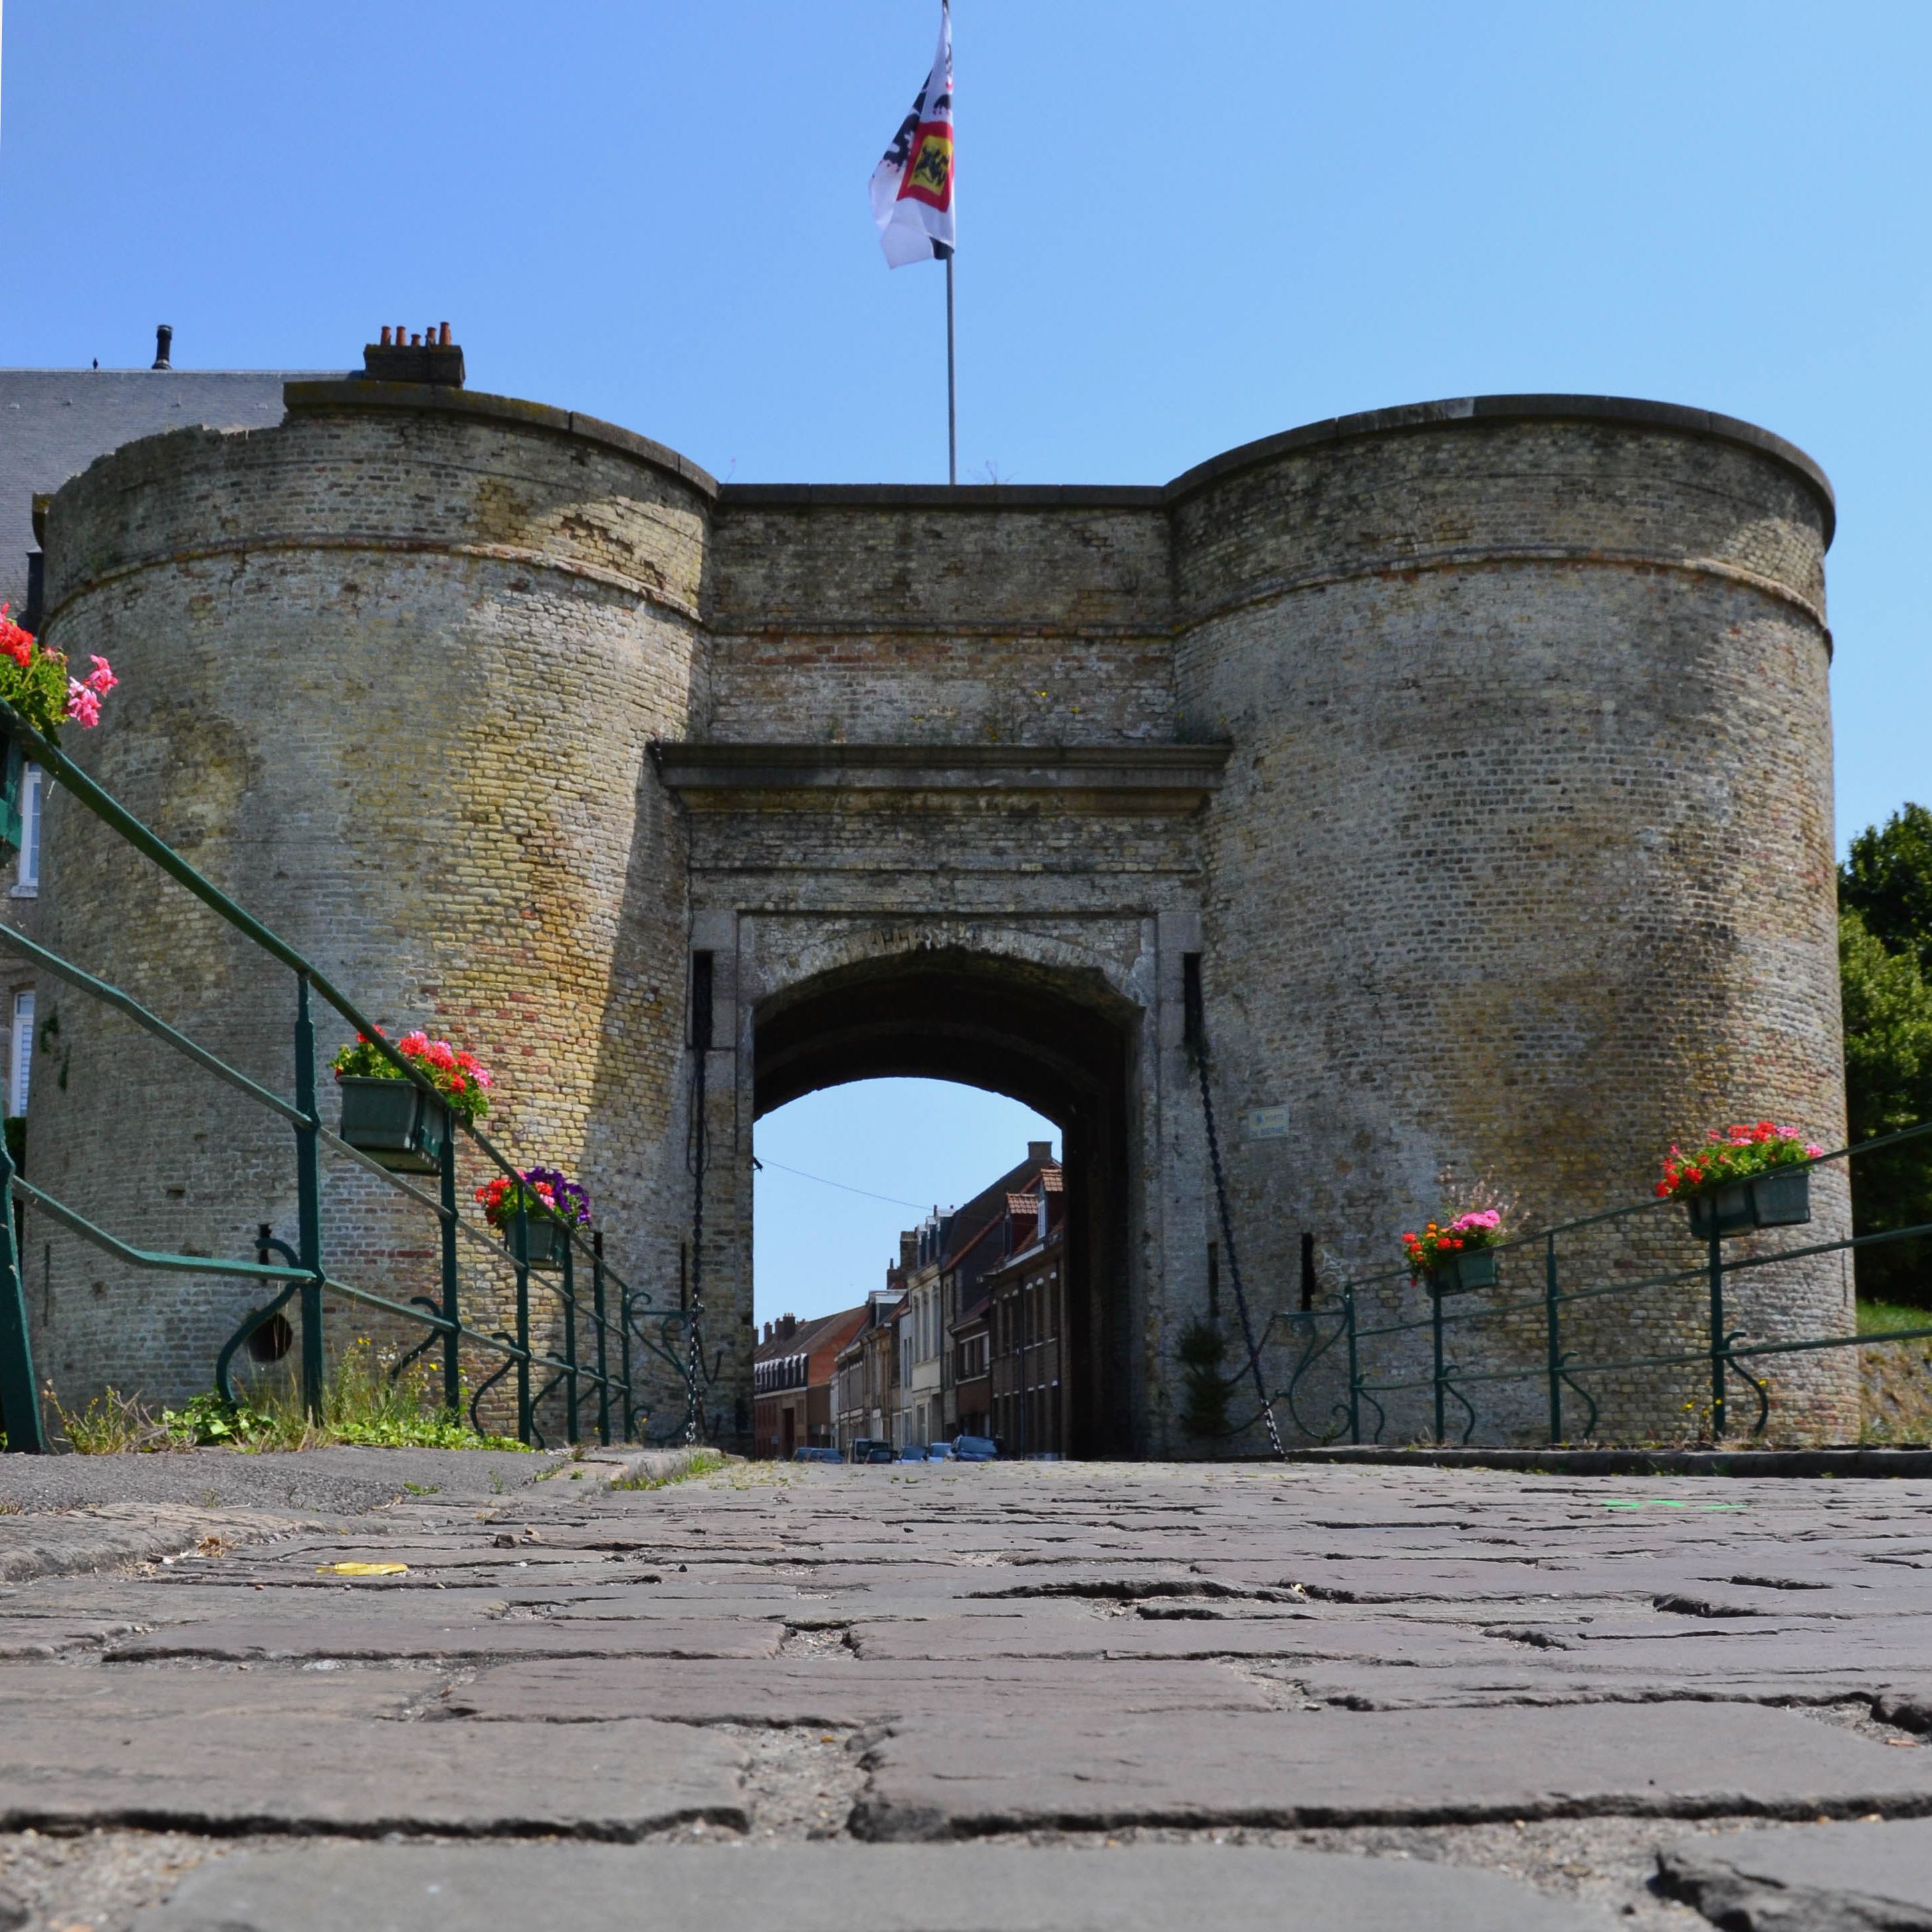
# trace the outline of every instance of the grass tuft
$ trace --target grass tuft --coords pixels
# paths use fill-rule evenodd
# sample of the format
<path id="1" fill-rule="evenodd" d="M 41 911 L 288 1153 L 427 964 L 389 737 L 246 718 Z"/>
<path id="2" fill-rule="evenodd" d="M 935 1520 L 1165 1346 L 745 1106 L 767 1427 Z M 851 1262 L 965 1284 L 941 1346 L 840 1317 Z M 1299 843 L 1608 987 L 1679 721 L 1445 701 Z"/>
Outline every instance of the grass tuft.
<path id="1" fill-rule="evenodd" d="M 642 1491 L 657 1490 L 692 1479 L 717 1473 L 729 1466 L 732 1459 L 719 1451 L 702 1448 L 694 1454 L 688 1466 L 674 1474 L 656 1478 L 642 1476 L 620 1479 L 609 1485 L 613 1490 Z"/>
<path id="2" fill-rule="evenodd" d="M 80 1409 L 70 1410 L 62 1406 L 50 1388 L 46 1393 L 62 1433 L 74 1454 L 94 1454 L 170 1448 L 178 1445 L 164 1424 L 157 1420 L 136 1396 L 124 1396 L 111 1385 Z"/>
<path id="3" fill-rule="evenodd" d="M 80 1411 L 68 1411 L 49 1394 L 69 1448 L 78 1454 L 107 1454 L 202 1446 L 225 1447 L 248 1453 L 296 1451 L 333 1444 L 523 1451 L 528 1447 L 513 1438 L 478 1432 L 457 1412 L 437 1403 L 423 1372 L 406 1372 L 392 1382 L 387 1366 L 365 1336 L 345 1351 L 325 1383 L 322 1415 L 313 1420 L 306 1414 L 292 1372 L 264 1382 L 232 1405 L 213 1391 L 194 1397 L 178 1409 L 164 1408 L 158 1419 L 140 1400 L 109 1388 Z"/>
<path id="4" fill-rule="evenodd" d="M 1857 1303 L 1857 1330 L 1861 1334 L 1878 1334 L 1904 1330 L 1932 1329 L 1932 1310 L 1888 1301 L 1860 1298 Z"/>

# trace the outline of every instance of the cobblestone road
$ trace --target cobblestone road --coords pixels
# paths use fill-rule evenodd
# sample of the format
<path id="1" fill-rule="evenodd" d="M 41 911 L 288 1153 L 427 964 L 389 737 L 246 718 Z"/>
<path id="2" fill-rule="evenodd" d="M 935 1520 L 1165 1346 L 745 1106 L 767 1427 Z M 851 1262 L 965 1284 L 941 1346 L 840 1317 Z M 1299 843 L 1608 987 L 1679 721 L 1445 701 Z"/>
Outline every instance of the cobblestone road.
<path id="1" fill-rule="evenodd" d="M 0 1649 L 0 1928 L 534 1926 L 603 1911 L 676 1929 L 742 1918 L 772 1931 L 1165 1925 L 1483 1928 L 1708 1924 L 1932 1925 L 1932 1484 L 1573 1478 L 1462 1471 L 1046 1465 L 841 1469 L 752 1466 L 647 1491 L 608 1488 L 609 1468 L 552 1459 L 331 1451 L 314 1457 L 195 1456 L 1 1464 Z"/>

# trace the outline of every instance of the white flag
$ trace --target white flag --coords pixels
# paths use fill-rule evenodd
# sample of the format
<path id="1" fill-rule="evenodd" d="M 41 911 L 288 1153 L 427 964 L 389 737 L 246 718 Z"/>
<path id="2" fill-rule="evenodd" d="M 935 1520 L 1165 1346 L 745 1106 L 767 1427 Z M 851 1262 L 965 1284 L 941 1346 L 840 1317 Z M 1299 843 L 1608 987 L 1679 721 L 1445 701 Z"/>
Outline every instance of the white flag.
<path id="1" fill-rule="evenodd" d="M 873 214 L 889 266 L 950 256 L 955 244 L 954 140 L 950 12 L 943 6 L 938 52 L 927 80 L 871 179 L 870 189 Z"/>

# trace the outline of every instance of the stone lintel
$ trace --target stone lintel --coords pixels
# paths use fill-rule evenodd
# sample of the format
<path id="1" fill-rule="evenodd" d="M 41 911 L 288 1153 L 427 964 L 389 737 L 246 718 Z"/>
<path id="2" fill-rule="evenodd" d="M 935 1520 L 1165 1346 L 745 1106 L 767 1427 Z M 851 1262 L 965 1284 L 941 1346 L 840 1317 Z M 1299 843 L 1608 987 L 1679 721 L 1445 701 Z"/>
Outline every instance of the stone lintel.
<path id="1" fill-rule="evenodd" d="M 1070 808 L 1084 797 L 1100 809 L 1196 809 L 1216 789 L 1232 748 L 1226 743 L 1059 746 L 659 742 L 650 747 L 662 782 L 698 808 L 727 807 L 748 793 L 826 794 L 825 803 L 836 806 L 837 794 L 868 791 L 1048 794 Z"/>

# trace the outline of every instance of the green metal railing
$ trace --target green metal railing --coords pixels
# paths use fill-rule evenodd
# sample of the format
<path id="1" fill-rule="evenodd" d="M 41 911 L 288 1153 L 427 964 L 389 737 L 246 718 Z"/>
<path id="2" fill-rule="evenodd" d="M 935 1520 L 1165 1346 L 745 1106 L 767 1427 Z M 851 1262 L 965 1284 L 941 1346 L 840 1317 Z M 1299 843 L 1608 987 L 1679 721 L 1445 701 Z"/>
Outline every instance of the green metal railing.
<path id="1" fill-rule="evenodd" d="M 1731 1327 L 1726 1291 L 1732 1279 L 1822 1257 L 1932 1237 L 1932 1222 L 1886 1229 L 1730 1258 L 1714 1215 L 1697 1264 L 1628 1280 L 1602 1280 L 1590 1262 L 1575 1263 L 1565 1252 L 1585 1232 L 1635 1228 L 1654 1244 L 1693 1238 L 1642 1223 L 1684 1214 L 1681 1202 L 1654 1200 L 1556 1224 L 1497 1244 L 1491 1252 L 1532 1259 L 1542 1279 L 1540 1294 L 1491 1301 L 1477 1293 L 1456 1296 L 1453 1307 L 1400 1268 L 1344 1282 L 1334 1308 L 1279 1314 L 1271 1326 L 1287 1328 L 1299 1348 L 1280 1398 L 1303 1433 L 1318 1442 L 1364 1441 L 1365 1408 L 1375 1412 L 1367 1439 L 1378 1442 L 1388 1420 L 1381 1396 L 1428 1393 L 1436 1442 L 1448 1442 L 1450 1402 L 1461 1410 L 1461 1442 L 1472 1439 L 1480 1416 L 1467 1391 L 1487 1386 L 1540 1382 L 1549 1444 L 1572 1440 L 1565 1391 L 1586 1406 L 1578 1440 L 1592 1437 L 1600 1409 L 1587 1378 L 1642 1371 L 1689 1370 L 1708 1380 L 1707 1429 L 1712 1439 L 1724 1440 L 1732 1431 L 1732 1382 L 1741 1383 L 1757 1403 L 1749 1433 L 1762 1433 L 1770 1417 L 1770 1390 L 1754 1366 L 1774 1358 L 1932 1338 L 1932 1312 L 1924 1327 L 1764 1340 Z M 1702 1346 L 1579 1360 L 1566 1345 L 1565 1311 L 1580 1305 L 1690 1288 L 1704 1297 Z M 1538 1359 L 1465 1370 L 1448 1353 L 1454 1335 L 1512 1321 L 1542 1329 Z M 1828 1153 L 1778 1172 L 1810 1171 L 1932 1136 L 1929 1121 Z M 1311 1423 L 1297 1406 L 1320 1364 L 1331 1359 L 1342 1370 L 1345 1392 L 1318 1421 Z M 1431 1366 L 1426 1376 L 1374 1370 L 1369 1358 L 1395 1352 L 1397 1337 L 1427 1336 Z M 1390 1321 L 1365 1319 L 1361 1304 L 1372 1293 L 1385 1300 L 1411 1287 L 1429 1302 L 1426 1313 Z"/>
<path id="2" fill-rule="evenodd" d="M 238 1349 L 295 1298 L 300 1390 L 307 1413 L 320 1416 L 325 1394 L 324 1294 L 421 1324 L 428 1332 L 392 1369 L 392 1375 L 440 1344 L 442 1403 L 454 1414 L 463 1404 L 460 1352 L 464 1343 L 503 1358 L 469 1400 L 474 1424 L 484 1397 L 506 1374 L 514 1374 L 516 1434 L 525 1443 L 542 1444 L 537 1410 L 560 1388 L 567 1438 L 581 1440 L 584 1390 L 593 1392 L 598 1440 L 636 1439 L 643 1408 L 634 1349 L 659 1360 L 684 1388 L 684 1412 L 672 1433 L 686 1433 L 698 1410 L 704 1366 L 676 1332 L 689 1318 L 626 1282 L 605 1259 L 604 1234 L 565 1225 L 557 1296 L 561 1347 L 541 1348 L 533 1341 L 528 1219 L 520 1206 L 505 1244 L 471 1224 L 458 1210 L 455 1134 L 444 1133 L 434 1196 L 384 1167 L 324 1126 L 318 1109 L 314 1000 L 317 996 L 381 1051 L 402 1078 L 434 1097 L 436 1090 L 320 968 L 214 886 L 2 702 L 0 730 L 87 809 L 296 978 L 292 1100 L 284 1099 L 183 1034 L 130 995 L 10 927 L 0 925 L 0 945 L 123 1016 L 291 1126 L 295 1136 L 297 1232 L 293 1249 L 262 1227 L 254 1262 L 147 1250 L 120 1239 L 25 1178 L 0 1145 L 0 1192 L 134 1269 L 256 1280 L 279 1291 L 245 1317 L 220 1351 L 214 1370 L 218 1392 L 233 1401 L 231 1367 Z M 440 1226 L 440 1295 L 406 1303 L 332 1276 L 324 1266 L 320 1150 L 325 1144 L 434 1215 Z M 0 1214 L 0 1403 L 9 1450 L 38 1453 L 50 1447 L 34 1369 L 14 1214 Z M 514 1334 L 479 1330 L 463 1319 L 459 1251 L 466 1240 L 514 1268 Z M 487 1134 L 450 1112 L 448 1118 L 488 1162 L 513 1180 L 521 1172 Z M 580 1270 L 590 1279 L 587 1309 L 577 1288 Z M 587 1359 L 578 1346 L 586 1330 L 591 1348 Z"/>

